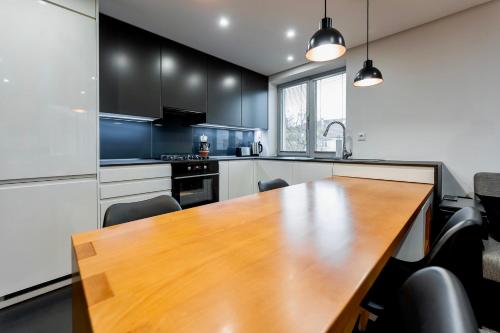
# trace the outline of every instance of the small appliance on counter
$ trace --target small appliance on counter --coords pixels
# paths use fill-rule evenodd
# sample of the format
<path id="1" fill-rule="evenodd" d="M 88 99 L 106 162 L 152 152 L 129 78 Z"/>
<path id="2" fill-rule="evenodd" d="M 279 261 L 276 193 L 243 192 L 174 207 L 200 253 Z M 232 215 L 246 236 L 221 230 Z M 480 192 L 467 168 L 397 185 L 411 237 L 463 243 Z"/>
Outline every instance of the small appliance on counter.
<path id="1" fill-rule="evenodd" d="M 258 156 L 262 153 L 263 149 L 263 146 L 260 141 L 258 142 L 253 142 L 251 145 L 251 155 L 254 156 Z"/>
<path id="2" fill-rule="evenodd" d="M 204 158 L 208 158 L 210 145 L 208 142 L 208 137 L 204 134 L 200 136 L 200 142 L 199 153 L 200 157 Z"/>
<path id="3" fill-rule="evenodd" d="M 251 156 L 251 151 L 250 147 L 237 147 L 236 150 L 236 156 L 239 157 Z"/>

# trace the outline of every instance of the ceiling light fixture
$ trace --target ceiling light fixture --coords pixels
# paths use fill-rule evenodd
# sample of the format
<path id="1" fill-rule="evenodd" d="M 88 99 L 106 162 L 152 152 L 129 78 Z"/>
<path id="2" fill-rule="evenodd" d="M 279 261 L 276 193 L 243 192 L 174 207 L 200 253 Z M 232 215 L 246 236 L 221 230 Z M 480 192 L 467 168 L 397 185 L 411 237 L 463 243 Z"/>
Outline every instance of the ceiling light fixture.
<path id="1" fill-rule="evenodd" d="M 305 56 L 309 61 L 320 62 L 332 60 L 340 57 L 345 54 L 346 50 L 344 38 L 341 33 L 332 26 L 332 18 L 327 17 L 326 4 L 326 0 L 324 2 L 324 17 L 321 21 L 319 30 L 310 38 Z"/>
<path id="2" fill-rule="evenodd" d="M 366 10 L 367 10 L 366 29 L 366 34 L 367 38 L 366 45 L 366 60 L 364 63 L 363 67 L 357 74 L 354 80 L 353 85 L 356 87 L 366 87 L 373 86 L 379 84 L 383 82 L 383 78 L 382 74 L 379 69 L 373 66 L 373 61 L 369 59 L 369 0 L 365 0 L 367 1 Z"/>
<path id="3" fill-rule="evenodd" d="M 296 35 L 296 34 L 295 30 L 291 29 L 290 29 L 286 31 L 286 37 L 289 39 L 293 39 Z"/>
<path id="4" fill-rule="evenodd" d="M 288 55 L 287 57 L 287 61 L 290 62 L 292 62 L 294 60 L 294 56 L 292 55 Z"/>
<path id="5" fill-rule="evenodd" d="M 228 19 L 229 18 L 223 17 L 222 16 L 219 20 L 219 26 L 223 28 L 224 28 L 228 27 L 230 23 Z"/>

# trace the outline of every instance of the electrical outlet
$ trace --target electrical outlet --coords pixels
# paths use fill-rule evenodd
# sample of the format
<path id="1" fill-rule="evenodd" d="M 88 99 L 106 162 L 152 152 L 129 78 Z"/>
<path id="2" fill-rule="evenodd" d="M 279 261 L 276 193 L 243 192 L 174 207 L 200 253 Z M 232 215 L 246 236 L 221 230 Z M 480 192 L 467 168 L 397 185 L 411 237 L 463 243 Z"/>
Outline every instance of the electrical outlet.
<path id="1" fill-rule="evenodd" d="M 364 132 L 360 132 L 359 134 L 358 132 L 357 140 L 360 141 L 366 141 L 367 139 L 366 134 Z"/>

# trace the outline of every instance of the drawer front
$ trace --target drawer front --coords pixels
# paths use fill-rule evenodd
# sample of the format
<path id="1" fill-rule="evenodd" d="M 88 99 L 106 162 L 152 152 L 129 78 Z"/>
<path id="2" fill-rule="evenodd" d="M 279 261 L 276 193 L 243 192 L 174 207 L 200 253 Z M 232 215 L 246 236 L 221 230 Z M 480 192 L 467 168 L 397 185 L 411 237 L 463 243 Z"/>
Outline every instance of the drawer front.
<path id="1" fill-rule="evenodd" d="M 158 196 L 165 195 L 171 196 L 171 191 L 159 191 L 161 192 L 156 192 L 144 194 L 135 195 L 109 199 L 101 200 L 100 203 L 100 227 L 102 224 L 106 210 L 112 205 L 118 203 L 127 203 L 141 201 L 153 198 Z"/>
<path id="2" fill-rule="evenodd" d="M 100 168 L 100 182 L 103 183 L 124 181 L 144 179 L 158 178 L 171 177 L 171 164 L 162 164 L 160 165 L 152 165 L 130 166 L 120 166 L 104 167 Z"/>
<path id="3" fill-rule="evenodd" d="M 434 184 L 434 168 L 430 167 L 397 166 L 389 165 L 366 165 L 358 164 L 334 163 L 333 172 L 335 176 L 342 176 L 377 179 L 421 183 Z"/>
<path id="4" fill-rule="evenodd" d="M 133 181 L 128 181 L 113 183 L 101 184 L 100 189 L 100 198 L 103 199 L 125 196 L 148 193 L 152 192 L 167 191 L 171 190 L 172 186 L 172 182 L 170 178 L 158 178 L 154 179 Z"/>

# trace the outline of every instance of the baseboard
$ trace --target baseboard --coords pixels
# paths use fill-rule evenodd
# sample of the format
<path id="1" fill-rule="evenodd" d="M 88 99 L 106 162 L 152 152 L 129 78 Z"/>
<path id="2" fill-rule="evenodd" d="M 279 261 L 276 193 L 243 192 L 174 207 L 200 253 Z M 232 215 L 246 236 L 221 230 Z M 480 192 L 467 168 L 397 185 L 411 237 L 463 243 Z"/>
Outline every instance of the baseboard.
<path id="1" fill-rule="evenodd" d="M 25 292 L 16 293 L 15 295 L 7 297 L 0 298 L 0 310 L 5 308 L 24 301 L 41 295 L 61 288 L 72 284 L 72 280 L 71 276 L 70 276 L 62 280 L 57 280 L 52 283 L 43 285 L 38 288 L 37 287 L 31 288 Z"/>

